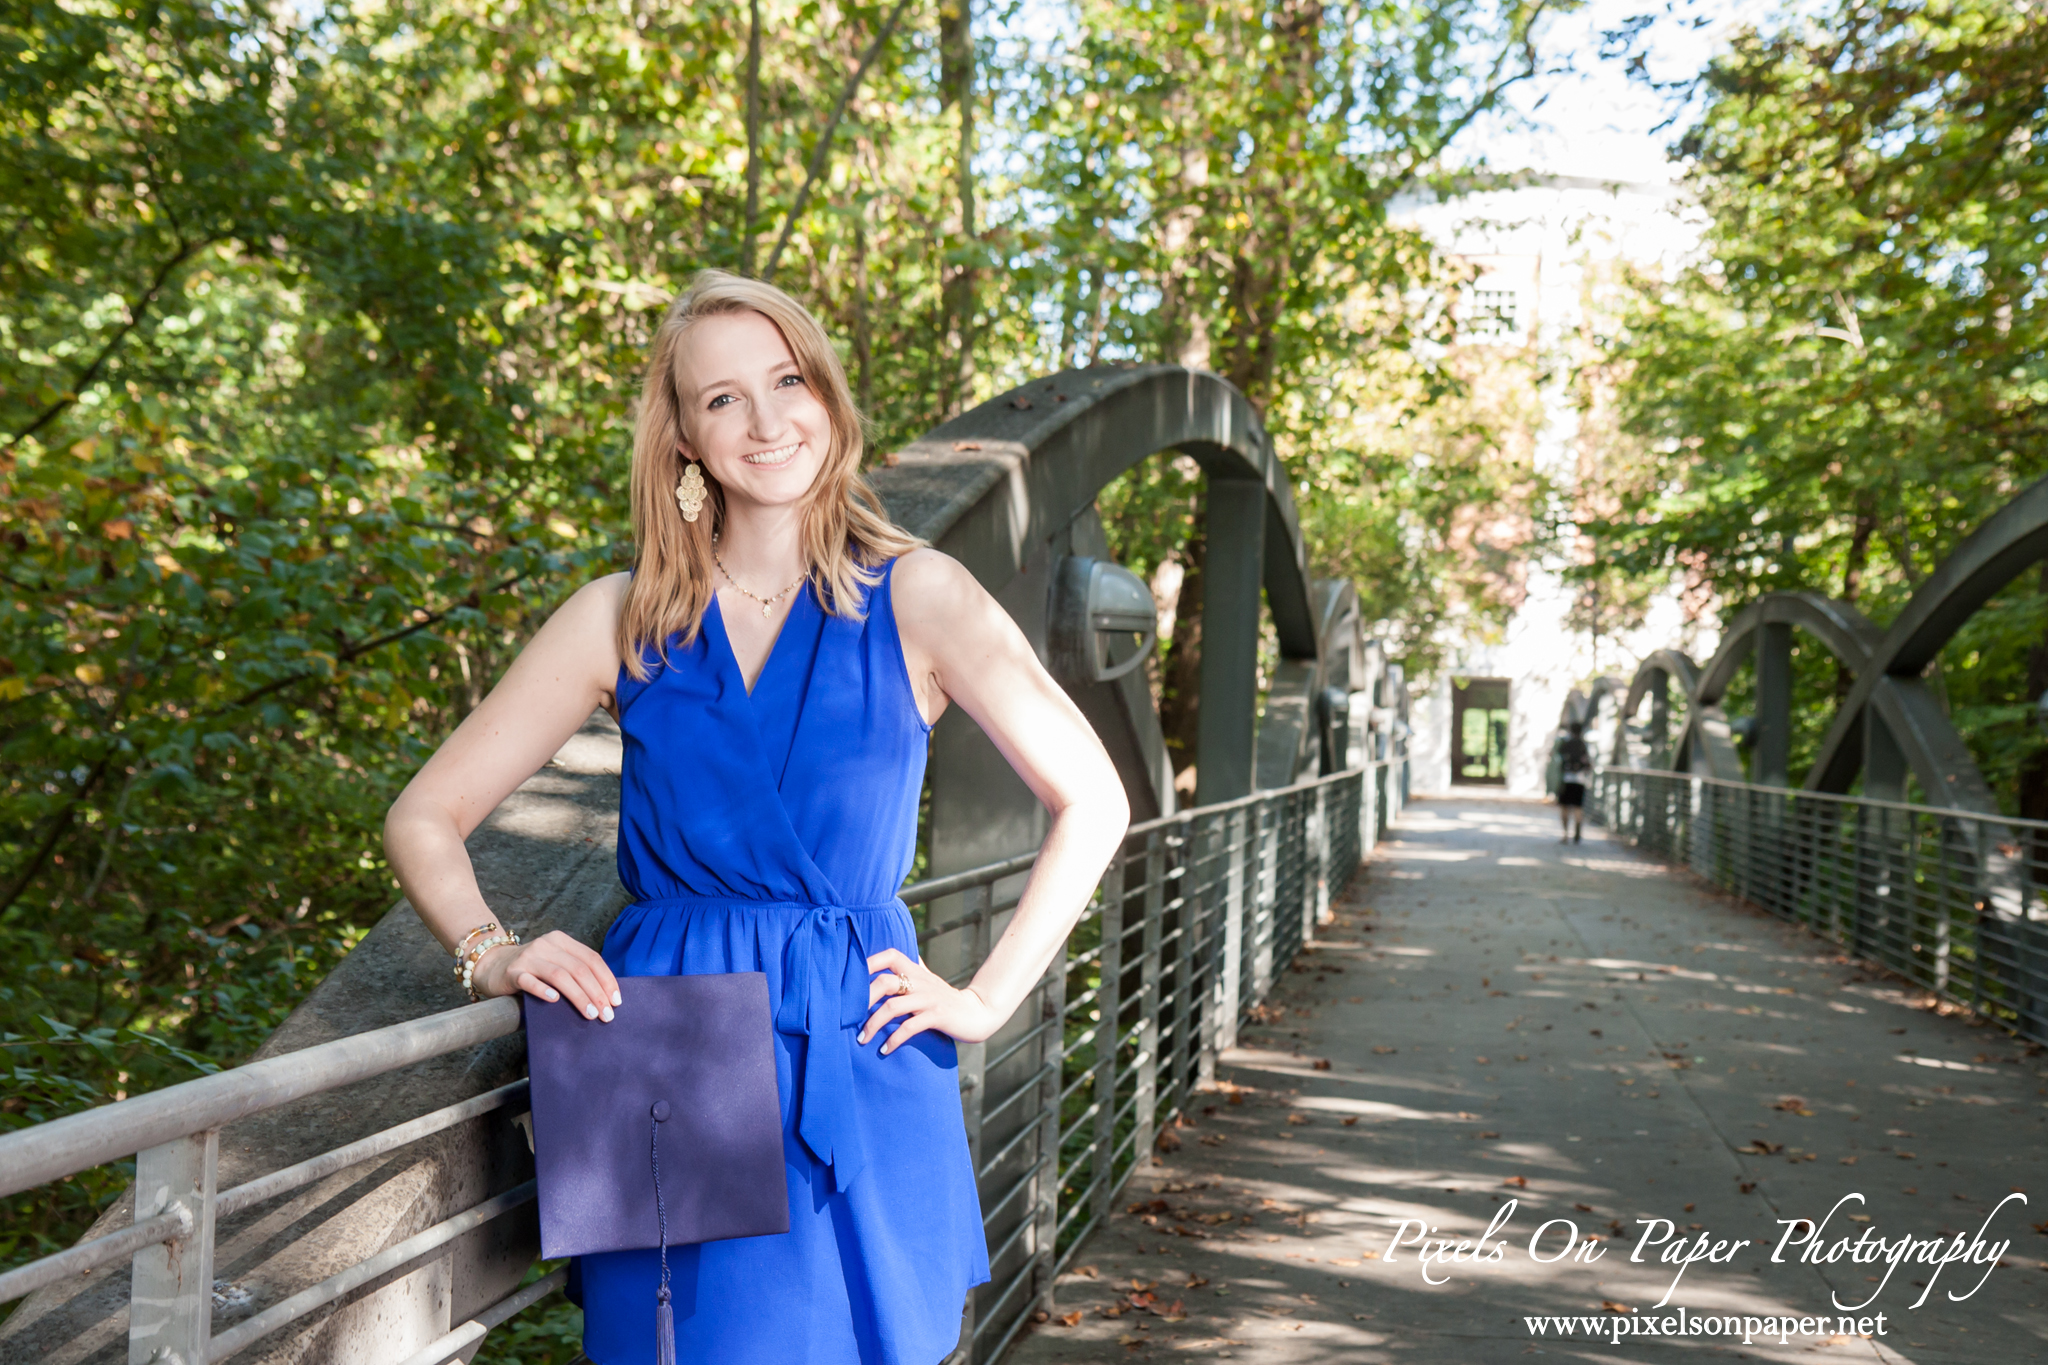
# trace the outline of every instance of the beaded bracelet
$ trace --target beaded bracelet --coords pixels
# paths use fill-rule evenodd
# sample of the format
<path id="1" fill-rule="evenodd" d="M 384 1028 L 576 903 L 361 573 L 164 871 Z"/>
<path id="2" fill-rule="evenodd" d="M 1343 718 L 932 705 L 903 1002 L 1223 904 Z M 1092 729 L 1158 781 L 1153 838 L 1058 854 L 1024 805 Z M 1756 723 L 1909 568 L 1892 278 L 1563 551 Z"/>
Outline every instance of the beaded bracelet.
<path id="1" fill-rule="evenodd" d="M 464 955 L 472 941 L 487 932 L 496 931 L 502 932 L 502 925 L 494 919 L 486 922 L 470 930 L 462 939 L 454 951 L 454 955 L 458 960 Z"/>
<path id="2" fill-rule="evenodd" d="M 517 946 L 521 941 L 516 933 L 507 932 L 489 935 L 467 951 L 457 969 L 464 992 L 473 1004 L 483 999 L 474 988 L 473 975 L 483 956 L 495 948 L 501 946 Z"/>

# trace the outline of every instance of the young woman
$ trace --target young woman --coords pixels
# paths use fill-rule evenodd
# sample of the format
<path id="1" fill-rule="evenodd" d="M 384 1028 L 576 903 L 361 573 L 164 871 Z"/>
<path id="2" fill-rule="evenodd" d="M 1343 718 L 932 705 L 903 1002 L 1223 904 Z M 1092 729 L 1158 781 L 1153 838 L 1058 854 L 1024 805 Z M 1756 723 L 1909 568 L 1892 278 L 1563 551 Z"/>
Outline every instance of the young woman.
<path id="1" fill-rule="evenodd" d="M 391 809 L 385 842 L 406 894 L 436 936 L 470 965 L 473 992 L 566 998 L 590 1018 L 613 1019 L 622 975 L 764 971 L 775 1008 L 791 1232 L 672 1250 L 677 1359 L 732 1365 L 936 1365 L 955 1345 L 965 1290 L 989 1278 L 980 1212 L 961 1119 L 953 1040 L 985 1041 L 999 1029 L 1051 963 L 1129 821 L 1121 784 L 1098 740 L 1005 613 L 961 566 L 892 527 L 860 473 L 864 439 L 840 363 L 817 321 L 779 289 L 709 271 L 670 309 L 656 336 L 638 417 L 630 483 L 637 567 L 582 587 L 539 631 L 496 688 L 429 761 Z M 1052 814 L 1050 832 L 1016 914 L 965 990 L 919 964 L 913 920 L 895 894 L 910 866 L 928 730 L 949 703 L 977 720 Z M 602 705 L 624 734 L 618 870 L 633 897 L 596 953 L 558 931 L 519 944 L 497 928 L 465 854 L 464 838 Z M 653 1362 L 654 1251 L 587 1256 L 579 1263 L 587 1354 L 599 1365 Z"/>

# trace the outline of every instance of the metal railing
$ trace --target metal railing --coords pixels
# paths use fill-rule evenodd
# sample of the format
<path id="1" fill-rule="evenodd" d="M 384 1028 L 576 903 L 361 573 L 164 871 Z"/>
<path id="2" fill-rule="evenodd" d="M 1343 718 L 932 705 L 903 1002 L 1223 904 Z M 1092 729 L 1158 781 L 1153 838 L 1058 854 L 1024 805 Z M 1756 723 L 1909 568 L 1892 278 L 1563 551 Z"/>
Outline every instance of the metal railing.
<path id="1" fill-rule="evenodd" d="M 1595 775 L 1589 815 L 1624 839 L 1788 920 L 1804 924 L 1858 956 L 1893 971 L 1945 1001 L 1960 1005 L 2038 1042 L 2048 1037 L 2048 823 L 1856 797 L 1800 791 L 1656 770 L 1610 769 Z"/>
<path id="2" fill-rule="evenodd" d="M 1241 1015 L 1262 998 L 1403 803 L 1402 759 L 1133 826 L 1068 944 L 1027 1005 L 994 1040 L 959 1046 L 963 1108 L 982 1198 L 994 1280 L 971 1295 L 954 1363 L 994 1361 L 1049 1293 L 1056 1273 L 1101 1218 L 1191 1089 L 1213 1074 L 1216 1052 L 1233 1044 Z M 519 1031 L 521 1011 L 512 999 L 497 999 L 304 1049 L 0 1136 L 0 1197 L 135 1156 L 135 1208 L 131 1225 L 0 1273 L 1 1303 L 110 1263 L 132 1261 L 128 1360 L 203 1365 L 226 1360 L 289 1324 L 431 1258 L 535 1197 L 530 1178 L 214 1332 L 215 1225 L 228 1217 L 496 1110 L 523 1112 L 529 1103 L 524 1079 L 419 1117 L 222 1192 L 214 1188 L 221 1130 L 227 1123 Z M 921 952 L 957 982 L 970 976 L 1014 907 L 1035 854 L 906 887 L 904 901 L 922 909 Z M 494 1327 L 562 1286 L 560 1269 L 509 1295 L 406 1358 L 405 1365 L 437 1365 L 473 1348 Z"/>

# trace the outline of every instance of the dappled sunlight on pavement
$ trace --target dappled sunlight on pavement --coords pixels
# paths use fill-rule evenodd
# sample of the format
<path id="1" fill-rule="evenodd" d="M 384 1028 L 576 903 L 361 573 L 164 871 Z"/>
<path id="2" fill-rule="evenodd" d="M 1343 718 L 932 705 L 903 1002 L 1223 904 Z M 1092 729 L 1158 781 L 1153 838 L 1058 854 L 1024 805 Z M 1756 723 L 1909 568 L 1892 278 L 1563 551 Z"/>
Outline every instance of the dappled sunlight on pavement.
<path id="1" fill-rule="evenodd" d="M 1199 1095 L 1060 1282 L 1056 1311 L 1017 1344 L 1018 1365 L 1196 1357 L 1291 1364 L 1312 1362 L 1711 1359 L 1972 1362 L 2048 1360 L 2048 1168 L 2048 1059 L 1999 1031 L 1930 1009 L 1919 992 L 1843 957 L 1831 945 L 1676 875 L 1589 829 L 1585 844 L 1559 845 L 1553 808 L 1499 801 L 1417 802 L 1221 1065 L 1217 1090 Z M 1788 1220 L 1827 1217 L 1823 1246 L 1855 1238 L 1983 1239 L 1979 1264 L 1919 1265 L 1800 1263 L 1798 1246 L 1771 1260 Z M 1806 1318 L 1815 1335 L 1644 1335 L 1625 1332 L 1679 1315 Z M 1501 1257 L 1429 1264 L 1416 1259 L 1421 1239 L 1476 1240 Z M 1532 1335 L 1526 1317 L 1594 1318 L 1609 1335 Z M 1884 1313 L 1882 1337 L 1834 1330 Z M 1681 1267 L 1657 1259 L 1684 1238 L 1694 1259 Z M 1988 1246 L 2011 1241 L 1987 1279 Z M 1637 1264 L 1629 1259 L 1644 1235 L 1659 1239 Z"/>

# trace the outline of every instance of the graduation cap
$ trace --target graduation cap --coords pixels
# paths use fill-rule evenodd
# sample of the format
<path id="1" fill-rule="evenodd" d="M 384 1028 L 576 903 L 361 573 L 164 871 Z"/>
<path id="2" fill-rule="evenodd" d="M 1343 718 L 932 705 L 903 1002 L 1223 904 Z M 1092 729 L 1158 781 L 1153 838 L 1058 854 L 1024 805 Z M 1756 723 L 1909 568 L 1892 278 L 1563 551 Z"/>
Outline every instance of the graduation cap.
<path id="1" fill-rule="evenodd" d="M 657 1309 L 657 1339 L 664 1362 L 674 1359 L 665 1247 L 789 1231 L 780 1111 L 767 984 L 762 972 L 620 978 L 621 1000 L 611 1024 L 587 1019 L 569 1002 L 524 997 L 543 1258 L 549 1259 L 618 1250 L 663 1248 L 663 1274 Z"/>

